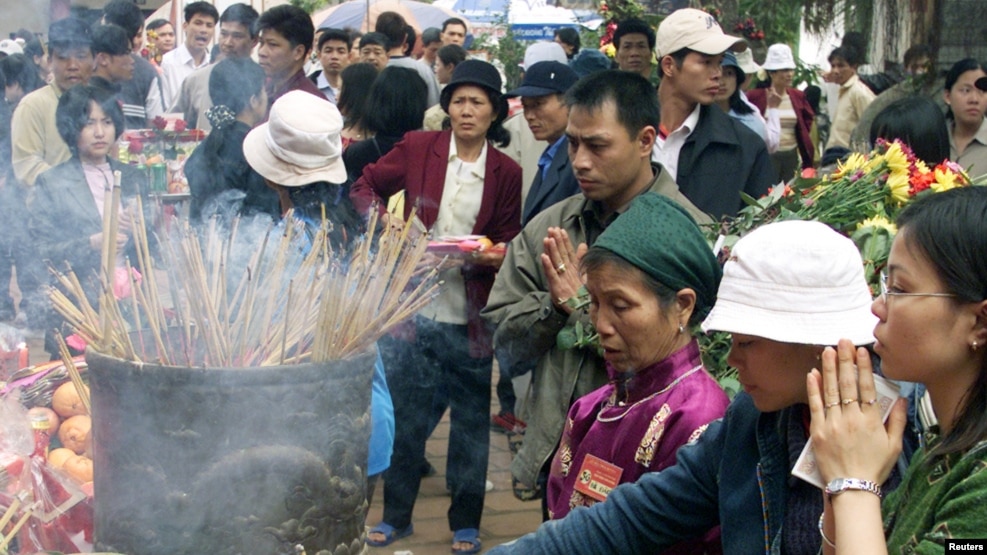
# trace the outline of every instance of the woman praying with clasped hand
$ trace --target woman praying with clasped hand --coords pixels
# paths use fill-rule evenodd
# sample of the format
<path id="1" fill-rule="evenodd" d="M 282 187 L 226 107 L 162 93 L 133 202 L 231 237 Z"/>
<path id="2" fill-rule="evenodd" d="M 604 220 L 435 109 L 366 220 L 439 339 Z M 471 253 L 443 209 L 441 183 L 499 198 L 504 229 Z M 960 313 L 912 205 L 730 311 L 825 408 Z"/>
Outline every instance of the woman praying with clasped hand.
<path id="1" fill-rule="evenodd" d="M 942 553 L 951 539 L 987 537 L 987 375 L 987 218 L 987 188 L 969 187 L 930 195 L 905 208 L 898 220 L 899 230 L 890 252 L 886 276 L 882 276 L 881 293 L 871 307 L 879 321 L 874 331 L 885 377 L 925 384 L 938 424 L 931 426 L 921 449 L 915 454 L 900 486 L 882 502 L 879 485 L 888 475 L 900 451 L 906 419 L 906 402 L 898 400 L 884 426 L 868 353 L 842 340 L 836 350 L 827 347 L 822 356 L 822 373 L 814 369 L 807 377 L 812 436 L 818 467 L 827 485 L 824 512 L 819 523 L 825 553 Z"/>

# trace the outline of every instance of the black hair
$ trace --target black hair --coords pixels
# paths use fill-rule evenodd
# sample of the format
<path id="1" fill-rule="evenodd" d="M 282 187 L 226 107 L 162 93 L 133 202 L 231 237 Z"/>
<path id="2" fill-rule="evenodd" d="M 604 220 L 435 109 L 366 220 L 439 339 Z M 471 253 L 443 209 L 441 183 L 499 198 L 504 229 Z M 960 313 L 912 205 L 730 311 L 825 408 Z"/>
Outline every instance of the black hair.
<path id="1" fill-rule="evenodd" d="M 337 106 L 344 118 L 345 125 L 348 127 L 365 125 L 366 109 L 368 102 L 369 92 L 377 76 L 377 71 L 373 64 L 362 62 L 347 66 L 340 74 L 342 82 L 340 95 L 337 100 Z"/>
<path id="2" fill-rule="evenodd" d="M 388 38 L 384 35 L 378 32 L 369 32 L 362 35 L 359 42 L 359 48 L 369 45 L 375 45 L 380 46 L 386 49 L 388 48 Z"/>
<path id="3" fill-rule="evenodd" d="M 510 133 L 503 127 L 503 123 L 507 118 L 509 110 L 507 99 L 500 91 L 489 88 L 478 83 L 461 82 L 459 83 L 446 85 L 440 98 L 440 103 L 445 112 L 449 114 L 449 103 L 456 90 L 461 86 L 468 85 L 473 85 L 478 87 L 486 93 L 495 113 L 495 118 L 486 132 L 486 138 L 499 147 L 503 148 L 510 144 Z"/>
<path id="4" fill-rule="evenodd" d="M 573 48 L 572 53 L 567 57 L 571 59 L 577 54 L 581 46 L 581 40 L 578 31 L 571 27 L 564 27 L 555 30 L 554 35 L 557 38 L 563 43 Z"/>
<path id="5" fill-rule="evenodd" d="M 214 106 L 224 105 L 235 114 L 239 114 L 249 107 L 251 98 L 261 94 L 265 80 L 265 74 L 262 68 L 250 58 L 225 58 L 215 65 L 209 76 L 208 86 L 209 94 Z M 232 140 L 231 136 L 238 133 L 231 124 L 213 128 L 200 147 L 204 168 L 220 168 L 224 164 L 219 158 L 223 145 Z"/>
<path id="6" fill-rule="evenodd" d="M 631 18 L 619 23 L 613 34 L 613 44 L 618 50 L 620 46 L 620 41 L 623 36 L 630 34 L 644 34 L 647 38 L 649 49 L 654 50 L 656 42 L 656 37 L 655 32 L 650 25 L 641 19 Z"/>
<path id="7" fill-rule="evenodd" d="M 103 16 L 106 23 L 110 23 L 118 25 L 126 31 L 131 39 L 139 34 L 144 26 L 144 16 L 139 7 L 131 0 L 111 0 L 103 9 Z"/>
<path id="8" fill-rule="evenodd" d="M 430 44 L 437 42 L 441 42 L 441 32 L 438 28 L 432 27 L 424 29 L 421 35 L 423 46 L 427 46 Z"/>
<path id="9" fill-rule="evenodd" d="M 326 219 L 332 225 L 327 236 L 333 249 L 346 251 L 360 235 L 364 227 L 364 220 L 349 199 L 349 183 L 332 183 L 321 181 L 298 187 L 282 187 L 289 197 L 296 216 L 320 223 L 324 206 Z"/>
<path id="10" fill-rule="evenodd" d="M 636 276 L 646 288 L 654 294 L 662 311 L 666 313 L 674 307 L 677 299 L 677 292 L 659 281 L 630 262 L 612 251 L 598 247 L 591 247 L 580 261 L 580 273 L 587 274 L 601 270 L 610 265 L 622 275 Z M 694 309 L 687 324 L 691 327 L 700 324 L 703 318 L 698 311 Z"/>
<path id="11" fill-rule="evenodd" d="M 903 57 L 903 65 L 907 68 L 914 63 L 914 62 L 923 58 L 928 58 L 931 63 L 933 56 L 933 50 L 928 44 L 916 44 L 907 49 Z"/>
<path id="12" fill-rule="evenodd" d="M 104 53 L 114 56 L 129 54 L 131 51 L 131 39 L 123 28 L 115 24 L 97 24 L 92 27 L 92 50 L 94 54 Z"/>
<path id="13" fill-rule="evenodd" d="M 225 58 L 212 69 L 209 77 L 208 88 L 210 97 L 214 105 L 226 105 L 233 113 L 238 114 L 248 107 L 251 98 L 260 95 L 265 81 L 265 75 L 263 70 L 258 64 L 249 58 Z"/>
<path id="14" fill-rule="evenodd" d="M 453 64 L 454 67 L 467 59 L 468 53 L 462 46 L 454 44 L 442 46 L 437 52 L 437 57 L 443 65 Z"/>
<path id="15" fill-rule="evenodd" d="M 166 25 L 171 25 L 171 22 L 166 19 L 162 18 L 158 18 L 151 21 L 146 24 L 146 30 L 153 31 L 163 27 Z"/>
<path id="16" fill-rule="evenodd" d="M 317 47 L 320 52 L 325 43 L 331 40 L 345 43 L 348 52 L 352 49 L 353 40 L 351 34 L 344 30 L 333 28 L 324 28 L 321 31 Z"/>
<path id="17" fill-rule="evenodd" d="M 254 8 L 247 4 L 239 3 L 234 3 L 227 8 L 222 14 L 219 19 L 219 23 L 238 23 L 244 26 L 252 39 L 256 39 L 258 35 L 257 22 L 259 18 L 259 14 Z"/>
<path id="18" fill-rule="evenodd" d="M 25 54 L 32 57 L 45 57 L 45 49 L 40 39 L 35 35 L 32 34 L 28 37 L 24 38 L 25 42 L 22 48 Z"/>
<path id="19" fill-rule="evenodd" d="M 742 94 L 741 90 L 743 83 L 746 79 L 746 75 L 744 71 L 734 66 L 724 66 L 720 69 L 725 73 L 727 69 L 733 70 L 736 76 L 736 86 L 728 101 L 731 110 L 741 115 L 753 113 L 754 109 L 746 102 L 741 97 Z"/>
<path id="20" fill-rule="evenodd" d="M 570 110 L 577 107 L 590 111 L 601 109 L 608 101 L 614 104 L 618 122 L 625 128 L 631 138 L 635 138 L 644 127 L 649 126 L 659 129 L 660 111 L 654 88 L 648 80 L 636 73 L 617 70 L 606 70 L 593 73 L 581 79 L 566 92 L 565 100 Z"/>
<path id="21" fill-rule="evenodd" d="M 827 59 L 828 62 L 833 63 L 834 60 L 838 59 L 842 59 L 851 67 L 856 68 L 864 63 L 864 57 L 862 53 L 858 51 L 856 47 L 844 44 L 846 45 L 838 47 L 831 52 Z"/>
<path id="22" fill-rule="evenodd" d="M 37 68 L 32 59 L 25 54 L 14 54 L 0 60 L 0 74 L 2 74 L 5 81 L 5 87 L 14 83 L 19 85 L 25 95 L 43 86 L 44 82 L 40 79 Z"/>
<path id="23" fill-rule="evenodd" d="M 972 58 L 965 58 L 954 63 L 946 73 L 944 90 L 948 92 L 955 86 L 961 76 L 968 71 L 982 71 L 987 72 L 987 67 L 976 59 Z M 954 116 L 950 107 L 947 106 L 946 115 L 947 119 L 953 119 Z"/>
<path id="24" fill-rule="evenodd" d="M 468 33 L 468 27 L 465 21 L 457 17 L 451 17 L 443 21 L 441 28 L 441 32 L 445 32 L 445 31 L 450 24 L 455 25 L 461 25 Z"/>
<path id="25" fill-rule="evenodd" d="M 290 43 L 292 49 L 301 44 L 305 49 L 305 55 L 311 50 L 314 39 L 314 26 L 310 16 L 302 9 L 288 4 L 273 7 L 263 13 L 257 21 L 258 33 L 265 30 L 272 30 L 278 33 Z"/>
<path id="26" fill-rule="evenodd" d="M 375 32 L 383 34 L 387 39 L 387 44 L 386 48 L 389 50 L 405 44 L 407 35 L 406 31 L 407 21 L 399 14 L 392 11 L 385 11 L 378 16 L 374 27 Z"/>
<path id="27" fill-rule="evenodd" d="M 945 79 L 945 90 L 950 91 L 955 85 L 961 76 L 968 71 L 974 71 L 978 70 L 987 72 L 987 68 L 984 64 L 973 58 L 966 58 L 960 60 L 953 64 L 946 74 Z"/>
<path id="28" fill-rule="evenodd" d="M 947 128 L 946 121 L 941 109 L 930 99 L 920 96 L 910 96 L 898 100 L 890 104 L 879 112 L 872 121 L 870 129 L 870 140 L 873 145 L 879 137 L 888 140 L 899 139 L 910 147 L 916 156 L 931 167 L 949 158 L 950 152 L 949 134 Z"/>
<path id="29" fill-rule="evenodd" d="M 908 205 L 899 215 L 897 221 L 902 239 L 912 248 L 916 248 L 933 267 L 949 293 L 956 295 L 955 303 L 978 303 L 987 299 L 987 187 L 963 187 L 925 196 Z M 939 456 L 966 451 L 987 438 L 987 357 L 985 357 L 975 381 L 962 400 L 951 431 L 929 451 L 928 463 L 932 465 Z M 951 372 L 953 368 L 942 368 L 941 372 Z"/>
<path id="30" fill-rule="evenodd" d="M 403 52 L 404 56 L 411 56 L 414 49 L 415 44 L 417 40 L 417 34 L 415 30 L 412 26 L 406 24 L 405 29 L 406 35 L 405 46 Z"/>
<path id="31" fill-rule="evenodd" d="M 672 58 L 674 63 L 677 68 L 681 69 L 685 59 L 689 54 L 697 51 L 687 48 L 683 48 L 674 52 L 667 54 Z"/>
<path id="32" fill-rule="evenodd" d="M 371 87 L 366 107 L 365 127 L 373 133 L 392 137 L 402 137 L 406 132 L 422 128 L 424 113 L 428 106 L 427 101 L 428 90 L 424 81 L 416 71 L 408 68 L 390 66 L 384 68 L 377 76 Z"/>
<path id="33" fill-rule="evenodd" d="M 185 22 L 188 23 L 193 19 L 195 15 L 201 15 L 211 17 L 215 23 L 218 23 L 220 15 L 217 9 L 211 3 L 199 0 L 185 5 L 183 12 Z"/>
<path id="34" fill-rule="evenodd" d="M 82 130 L 87 124 L 91 111 L 91 105 L 94 101 L 114 123 L 115 131 L 114 140 L 118 139 L 124 130 L 124 117 L 120 106 L 117 102 L 115 97 L 107 91 L 98 87 L 81 84 L 72 87 L 65 91 L 59 99 L 56 111 L 56 127 L 61 137 L 67 145 L 74 156 L 78 156 L 78 139 Z"/>
<path id="35" fill-rule="evenodd" d="M 808 85 L 804 91 L 803 91 L 807 100 L 812 108 L 815 114 L 820 114 L 820 106 L 822 91 L 820 87 L 816 85 Z"/>

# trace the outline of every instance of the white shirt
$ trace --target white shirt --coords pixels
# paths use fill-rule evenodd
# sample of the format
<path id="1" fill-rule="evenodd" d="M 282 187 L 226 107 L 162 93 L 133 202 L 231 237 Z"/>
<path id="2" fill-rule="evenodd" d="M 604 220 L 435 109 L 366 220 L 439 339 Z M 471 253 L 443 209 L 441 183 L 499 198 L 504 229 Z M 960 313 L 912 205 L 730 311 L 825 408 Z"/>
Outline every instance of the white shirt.
<path id="1" fill-rule="evenodd" d="M 485 141 L 479 156 L 475 162 L 465 162 L 459 158 L 455 142 L 455 137 L 451 137 L 450 154 L 437 217 L 432 229 L 435 238 L 457 235 L 467 235 L 472 233 L 477 219 L 482 199 L 488 146 Z M 467 324 L 467 304 L 465 284 L 460 267 L 442 271 L 440 278 L 444 284 L 438 297 L 420 312 L 424 317 L 444 323 L 463 325 Z"/>
<path id="2" fill-rule="evenodd" d="M 325 77 L 325 72 L 321 71 L 316 79 L 316 86 L 325 96 L 331 103 L 336 104 L 338 100 L 340 89 L 332 86 Z"/>
<path id="3" fill-rule="evenodd" d="M 662 165 L 672 178 L 676 180 L 679 154 L 686 140 L 691 134 L 698 124 L 701 106 L 698 102 L 694 109 L 680 126 L 663 139 L 658 134 L 653 149 L 652 160 Z"/>
<path id="4" fill-rule="evenodd" d="M 162 103 L 166 111 L 172 111 L 180 93 L 182 83 L 187 76 L 197 69 L 209 65 L 210 59 L 208 51 L 204 57 L 202 63 L 197 65 L 186 45 L 183 43 L 173 50 L 167 53 L 162 57 L 161 66 Z"/>

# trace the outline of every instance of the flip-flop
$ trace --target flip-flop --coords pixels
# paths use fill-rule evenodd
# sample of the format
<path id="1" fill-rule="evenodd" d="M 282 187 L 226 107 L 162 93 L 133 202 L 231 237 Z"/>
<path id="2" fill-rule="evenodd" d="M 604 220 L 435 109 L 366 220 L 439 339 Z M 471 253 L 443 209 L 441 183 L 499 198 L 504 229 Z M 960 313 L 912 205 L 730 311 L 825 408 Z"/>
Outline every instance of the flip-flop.
<path id="1" fill-rule="evenodd" d="M 384 522 L 382 522 L 368 530 L 366 543 L 371 546 L 377 547 L 381 547 L 389 545 L 395 541 L 409 536 L 413 534 L 413 524 L 409 524 L 406 528 L 398 529 Z M 369 534 L 384 534 L 386 539 L 383 541 L 377 541 L 370 539 Z"/>
<path id="2" fill-rule="evenodd" d="M 453 544 L 458 543 L 469 543 L 473 546 L 468 549 L 460 549 L 452 548 L 451 552 L 456 555 L 471 555 L 479 553 L 482 547 L 481 541 L 479 539 L 479 531 L 475 528 L 459 529 L 454 532 Z"/>

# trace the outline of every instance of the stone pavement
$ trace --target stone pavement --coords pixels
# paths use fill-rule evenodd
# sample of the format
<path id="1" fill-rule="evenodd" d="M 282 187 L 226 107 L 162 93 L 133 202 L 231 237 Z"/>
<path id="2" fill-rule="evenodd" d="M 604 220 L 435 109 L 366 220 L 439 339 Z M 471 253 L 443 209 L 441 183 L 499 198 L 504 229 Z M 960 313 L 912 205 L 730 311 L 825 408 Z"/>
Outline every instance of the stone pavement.
<path id="1" fill-rule="evenodd" d="M 448 528 L 447 514 L 450 498 L 445 488 L 445 471 L 449 424 L 447 412 L 426 445 L 426 456 L 438 472 L 435 476 L 423 478 L 413 517 L 415 533 L 386 547 L 368 547 L 368 555 L 445 555 L 451 552 L 452 533 Z M 521 502 L 512 495 L 509 467 L 511 458 L 507 435 L 491 432 L 488 479 L 493 485 L 493 490 L 487 492 L 480 530 L 483 551 L 535 530 L 541 522 L 540 500 Z M 378 483 L 367 521 L 368 527 L 381 522 L 383 504 L 383 483 Z M 491 390 L 492 406 L 497 407 L 496 392 Z M 497 384 L 497 372 L 495 368 L 492 384 Z"/>

